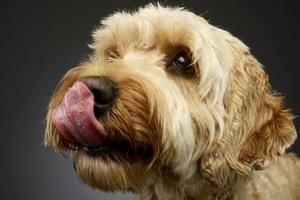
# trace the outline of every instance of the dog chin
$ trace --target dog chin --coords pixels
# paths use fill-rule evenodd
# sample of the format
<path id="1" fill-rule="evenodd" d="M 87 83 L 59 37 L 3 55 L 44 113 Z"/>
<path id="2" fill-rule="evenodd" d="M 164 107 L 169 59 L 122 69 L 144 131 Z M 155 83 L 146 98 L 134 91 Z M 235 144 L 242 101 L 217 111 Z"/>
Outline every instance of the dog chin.
<path id="1" fill-rule="evenodd" d="M 75 170 L 77 174 L 83 182 L 91 186 L 91 187 L 100 189 L 105 191 L 116 190 L 116 189 L 121 190 L 128 190 L 127 175 L 124 166 L 124 164 L 128 162 L 125 160 L 120 160 L 123 158 L 119 158 L 118 161 L 104 156 L 92 156 L 83 151 L 77 151 L 74 155 L 73 165 Z"/>
<path id="2" fill-rule="evenodd" d="M 116 147 L 100 147 L 92 151 L 91 149 L 81 148 L 75 151 L 74 150 L 73 161 L 73 165 L 75 171 L 82 181 L 92 187 L 105 191 L 116 191 L 114 190 L 130 191 L 134 192 L 138 191 L 138 187 L 142 182 L 143 178 L 136 178 L 139 177 L 149 177 L 150 171 L 147 170 L 147 163 L 144 159 L 137 155 L 130 155 L 130 154 L 120 150 L 116 150 Z"/>

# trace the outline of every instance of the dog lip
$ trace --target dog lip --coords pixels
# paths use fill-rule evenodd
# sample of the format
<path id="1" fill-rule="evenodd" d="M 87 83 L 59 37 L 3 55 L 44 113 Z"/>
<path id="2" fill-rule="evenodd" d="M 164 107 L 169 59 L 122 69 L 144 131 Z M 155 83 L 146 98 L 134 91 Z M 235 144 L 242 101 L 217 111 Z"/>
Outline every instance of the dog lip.
<path id="1" fill-rule="evenodd" d="M 51 116 L 54 124 L 58 130 L 61 135 L 67 140 L 73 143 L 77 143 L 81 144 L 85 146 L 92 147 L 100 146 L 105 143 L 108 138 L 108 135 L 103 125 L 96 119 L 94 111 L 94 107 L 95 103 L 93 94 L 89 89 L 84 83 L 80 81 L 76 81 L 68 90 L 65 94 L 61 104 L 56 107 L 53 111 Z"/>
<path id="2" fill-rule="evenodd" d="M 112 149 L 111 146 L 107 145 L 103 145 L 105 146 L 90 147 L 86 146 L 81 147 L 84 152 L 89 155 L 101 154 L 111 150 Z"/>

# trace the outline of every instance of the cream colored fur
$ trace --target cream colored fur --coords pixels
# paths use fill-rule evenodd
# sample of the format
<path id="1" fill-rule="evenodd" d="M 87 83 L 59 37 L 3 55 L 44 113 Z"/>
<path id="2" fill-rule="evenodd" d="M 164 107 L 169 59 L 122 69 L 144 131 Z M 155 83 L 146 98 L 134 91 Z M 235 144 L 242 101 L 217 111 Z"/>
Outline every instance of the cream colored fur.
<path id="1" fill-rule="evenodd" d="M 76 172 L 83 181 L 93 187 L 106 191 L 124 190 L 136 192 L 140 199 L 151 200 L 246 199 L 300 199 L 300 184 L 299 180 L 300 161 L 293 155 L 283 155 L 285 151 L 296 139 L 296 132 L 292 121 L 293 115 L 283 107 L 281 96 L 272 90 L 262 66 L 251 54 L 247 46 L 229 33 L 211 25 L 203 18 L 181 8 L 170 8 L 151 4 L 132 13 L 119 12 L 103 20 L 100 27 L 93 32 L 94 41 L 90 46 L 94 52 L 87 60 L 67 73 L 54 93 L 49 105 L 45 143 L 61 151 L 71 150 L 63 145 L 60 137 L 51 120 L 51 112 L 61 101 L 65 92 L 78 78 L 90 75 L 106 76 L 111 78 L 119 85 L 120 93 L 115 104 L 105 117 L 99 119 L 111 134 L 131 142 L 133 149 L 137 146 L 150 146 L 153 151 L 152 157 L 148 161 L 141 158 L 130 161 L 119 155 L 115 155 L 114 160 L 110 157 L 90 157 L 78 149 L 72 150 Z M 190 51 L 196 73 L 194 77 L 187 78 L 167 72 L 166 67 L 172 51 Z"/>

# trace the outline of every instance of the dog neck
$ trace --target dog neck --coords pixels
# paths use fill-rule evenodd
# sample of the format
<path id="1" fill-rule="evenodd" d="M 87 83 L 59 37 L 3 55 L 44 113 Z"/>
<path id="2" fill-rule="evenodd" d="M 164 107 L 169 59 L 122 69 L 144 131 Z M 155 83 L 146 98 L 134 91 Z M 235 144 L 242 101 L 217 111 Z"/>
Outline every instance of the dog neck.
<path id="1" fill-rule="evenodd" d="M 234 199 L 235 194 L 237 190 L 237 185 L 240 189 L 246 186 L 250 179 L 240 178 L 237 182 L 230 185 L 231 186 L 221 188 L 217 186 L 202 178 L 198 177 L 191 180 L 186 181 L 181 181 L 175 176 L 165 174 L 165 175 L 155 180 L 155 183 L 151 185 L 144 188 L 138 195 L 138 200 L 200 200 L 206 200 L 210 199 L 219 200 L 229 200 Z"/>
<path id="2" fill-rule="evenodd" d="M 177 178 L 181 176 L 176 176 L 169 173 L 164 173 L 153 181 L 152 184 L 144 188 L 139 194 L 139 199 L 142 200 L 208 200 L 225 200 L 248 199 L 270 199 L 274 200 L 289 199 L 300 199 L 300 195 L 295 195 L 294 192 L 299 190 L 300 186 L 299 181 L 300 174 L 299 170 L 300 162 L 294 154 L 290 154 L 283 156 L 266 169 L 259 171 L 255 171 L 247 176 L 239 176 L 232 182 L 227 184 L 223 187 L 218 186 L 208 181 L 200 175 L 196 175 L 191 179 L 183 181 Z M 289 173 L 294 175 L 292 176 L 288 175 Z"/>

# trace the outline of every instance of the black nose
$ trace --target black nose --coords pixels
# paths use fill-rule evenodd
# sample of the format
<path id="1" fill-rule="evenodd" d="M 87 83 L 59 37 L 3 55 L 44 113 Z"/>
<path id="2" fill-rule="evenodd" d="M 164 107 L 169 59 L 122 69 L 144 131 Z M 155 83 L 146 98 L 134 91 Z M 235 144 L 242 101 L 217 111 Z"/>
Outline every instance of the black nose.
<path id="1" fill-rule="evenodd" d="M 86 76 L 88 77 L 83 77 L 78 80 L 82 81 L 88 87 L 93 94 L 94 96 L 94 112 L 96 117 L 98 118 L 105 113 L 105 112 L 112 104 L 117 94 L 117 87 L 115 83 L 110 79 L 108 77 L 90 76 Z"/>

